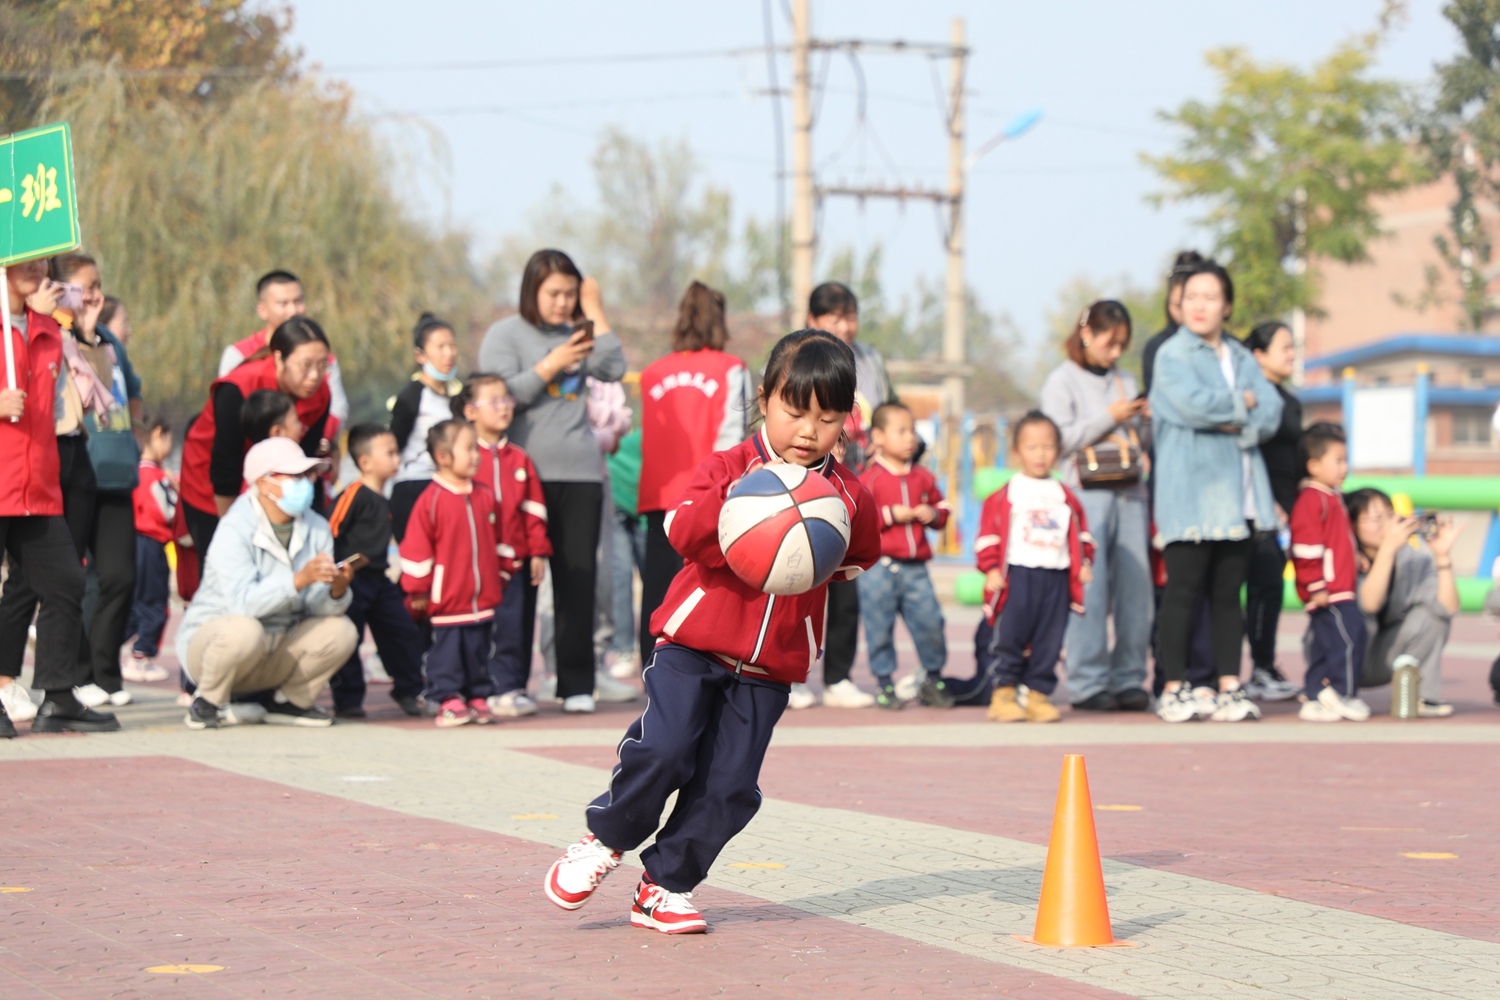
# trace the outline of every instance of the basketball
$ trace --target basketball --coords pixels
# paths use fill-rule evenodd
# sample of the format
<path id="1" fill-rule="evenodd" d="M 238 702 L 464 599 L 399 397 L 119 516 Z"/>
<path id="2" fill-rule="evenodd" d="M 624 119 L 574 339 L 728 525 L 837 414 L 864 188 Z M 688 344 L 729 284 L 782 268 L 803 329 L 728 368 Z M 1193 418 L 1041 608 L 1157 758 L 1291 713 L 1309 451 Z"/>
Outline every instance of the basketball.
<path id="1" fill-rule="evenodd" d="M 825 477 L 793 464 L 774 464 L 749 473 L 731 489 L 720 514 L 718 527 L 720 546 L 731 569 L 748 584 L 774 596 L 802 594 L 826 582 L 841 563 L 846 551 L 851 528 L 847 506 L 832 483 Z"/>

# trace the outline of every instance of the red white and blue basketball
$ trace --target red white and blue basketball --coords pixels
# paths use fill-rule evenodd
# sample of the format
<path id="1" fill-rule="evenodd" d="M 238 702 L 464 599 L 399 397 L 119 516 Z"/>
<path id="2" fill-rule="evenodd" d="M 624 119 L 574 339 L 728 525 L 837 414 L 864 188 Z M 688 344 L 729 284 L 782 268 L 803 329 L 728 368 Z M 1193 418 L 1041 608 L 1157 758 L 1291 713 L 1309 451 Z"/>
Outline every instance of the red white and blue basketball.
<path id="1" fill-rule="evenodd" d="M 739 481 L 729 493 L 718 520 L 719 542 L 731 569 L 746 583 L 772 595 L 802 594 L 826 582 L 841 563 L 846 552 L 851 528 L 847 506 L 831 481 L 798 465 L 776 464 L 756 470 Z"/>

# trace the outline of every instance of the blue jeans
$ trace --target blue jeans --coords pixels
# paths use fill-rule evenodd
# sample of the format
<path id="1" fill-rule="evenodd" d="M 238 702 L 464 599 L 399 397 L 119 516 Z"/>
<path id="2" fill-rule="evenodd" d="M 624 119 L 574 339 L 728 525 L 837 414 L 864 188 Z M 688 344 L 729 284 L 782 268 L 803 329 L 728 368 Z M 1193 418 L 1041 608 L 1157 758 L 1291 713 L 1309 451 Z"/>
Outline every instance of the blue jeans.
<path id="1" fill-rule="evenodd" d="M 640 517 L 613 506 L 614 530 L 612 535 L 613 555 L 611 566 L 613 577 L 613 588 L 611 613 L 615 628 L 611 649 L 617 653 L 631 652 L 636 648 L 633 572 L 645 565 L 645 529 Z"/>
<path id="2" fill-rule="evenodd" d="M 895 619 L 899 612 L 913 639 L 922 668 L 933 675 L 939 673 L 946 662 L 946 644 L 943 617 L 925 563 L 883 557 L 871 569 L 856 578 L 861 616 L 864 623 L 871 671 L 881 683 L 886 683 L 896 670 L 897 662 L 894 640 Z"/>
<path id="3" fill-rule="evenodd" d="M 161 637 L 167 621 L 170 595 L 170 572 L 163 543 L 142 534 L 136 534 L 136 578 L 134 596 L 125 636 L 137 636 L 132 651 L 139 656 L 152 658 L 158 655 Z"/>
<path id="4" fill-rule="evenodd" d="M 1115 693 L 1143 687 L 1146 675 L 1146 658 L 1152 635 L 1154 603 L 1148 539 L 1149 522 L 1146 502 L 1104 488 L 1077 491 L 1097 548 L 1093 564 L 1093 581 L 1085 587 L 1085 615 L 1070 615 L 1065 639 L 1069 697 L 1075 704 L 1103 691 Z M 1109 646 L 1109 618 L 1113 614 L 1115 639 L 1113 651 Z"/>

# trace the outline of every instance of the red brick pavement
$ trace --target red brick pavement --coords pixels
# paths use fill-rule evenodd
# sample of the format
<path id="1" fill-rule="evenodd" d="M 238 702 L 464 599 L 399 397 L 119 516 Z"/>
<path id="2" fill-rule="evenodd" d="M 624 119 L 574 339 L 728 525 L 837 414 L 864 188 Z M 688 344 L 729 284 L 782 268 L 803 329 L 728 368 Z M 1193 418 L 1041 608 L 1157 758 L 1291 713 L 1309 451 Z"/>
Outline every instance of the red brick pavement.
<path id="1" fill-rule="evenodd" d="M 1495 834 L 1500 827 L 1500 747 L 1489 745 L 1306 745 L 1269 743 L 986 748 L 832 747 L 770 749 L 760 788 L 768 797 L 919 821 L 1044 844 L 1048 841 L 1063 752 L 1085 753 L 1095 805 L 1141 805 L 1140 811 L 1097 811 L 1101 850 L 1107 857 L 1491 941 L 1500 941 L 1500 847 Z M 571 762 L 611 768 L 612 748 L 560 747 L 528 751 Z M 1406 852 L 1453 853 L 1455 859 L 1423 860 L 1403 857 Z"/>
<path id="2" fill-rule="evenodd" d="M 0 995 L 8 1000 L 267 996 L 299 998 L 556 997 L 578 1000 L 649 996 L 974 998 L 995 996 L 1105 1000 L 1123 995 L 972 958 L 715 888 L 698 895 L 714 927 L 709 935 L 673 938 L 628 926 L 628 896 L 638 872 L 622 869 L 607 882 L 598 900 L 576 915 L 547 904 L 537 885 L 556 852 L 524 841 L 236 776 L 170 757 L 0 763 L 7 800 L 3 880 L 32 892 L 0 895 Z M 175 963 L 222 965 L 225 970 L 205 975 L 150 975 L 144 968 Z"/>

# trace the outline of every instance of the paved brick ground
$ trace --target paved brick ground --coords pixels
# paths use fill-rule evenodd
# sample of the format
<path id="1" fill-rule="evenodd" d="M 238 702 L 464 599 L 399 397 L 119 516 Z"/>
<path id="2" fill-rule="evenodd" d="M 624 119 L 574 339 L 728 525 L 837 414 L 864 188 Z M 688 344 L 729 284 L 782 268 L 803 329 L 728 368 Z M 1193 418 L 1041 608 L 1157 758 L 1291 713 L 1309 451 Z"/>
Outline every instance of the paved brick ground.
<path id="1" fill-rule="evenodd" d="M 706 997 L 927 997 L 1116 998 L 1124 995 L 969 957 L 721 890 L 704 889 L 700 899 L 714 914 L 713 934 L 675 939 L 628 926 L 628 896 L 638 872 L 622 869 L 610 879 L 593 905 L 573 915 L 547 904 L 536 884 L 555 852 L 524 841 L 219 772 L 171 757 L 0 764 L 11 832 L 0 852 L 6 883 L 33 891 L 0 895 L 0 995 L 8 999 L 189 996 L 368 997 Z M 225 966 L 222 972 L 182 976 L 145 973 L 145 968 L 177 962 Z"/>

